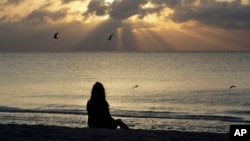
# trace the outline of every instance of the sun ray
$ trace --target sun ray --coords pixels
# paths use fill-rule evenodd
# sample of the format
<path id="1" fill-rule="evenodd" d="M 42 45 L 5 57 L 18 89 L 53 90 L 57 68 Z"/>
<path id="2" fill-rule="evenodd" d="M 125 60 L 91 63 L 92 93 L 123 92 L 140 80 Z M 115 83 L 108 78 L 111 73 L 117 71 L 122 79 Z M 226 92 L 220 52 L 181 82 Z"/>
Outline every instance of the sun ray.
<path id="1" fill-rule="evenodd" d="M 174 42 L 171 40 L 175 37 L 173 37 L 173 33 L 175 32 L 174 30 L 164 29 L 163 28 L 160 32 L 158 31 L 150 30 L 150 33 L 153 37 L 154 35 L 156 39 L 157 37 L 158 43 L 159 41 L 160 46 L 159 50 L 166 50 L 166 49 L 170 51 L 175 51 L 176 49 L 172 42 Z"/>
<path id="2" fill-rule="evenodd" d="M 148 30 L 140 29 L 142 30 L 134 30 L 133 33 L 135 35 L 136 45 L 137 45 L 136 47 L 140 50 L 155 50 L 160 47 L 159 46 L 159 45 L 155 37 L 150 34 Z"/>
<path id="3" fill-rule="evenodd" d="M 189 44 L 191 45 L 193 44 L 192 50 L 193 49 L 201 49 L 206 50 L 208 51 L 213 49 L 211 48 L 212 46 L 214 51 L 214 48 L 217 48 L 217 50 L 225 50 L 227 48 L 228 50 L 229 45 L 228 43 L 223 41 L 218 38 L 213 38 L 216 36 L 218 36 L 218 34 L 209 32 L 210 31 L 206 31 L 206 33 L 202 33 L 205 31 L 197 31 L 197 29 L 194 33 L 194 31 L 184 30 L 180 30 L 182 36 L 186 37 L 187 39 L 184 41 L 187 42 L 187 40 L 191 40 L 193 42 Z"/>
<path id="4" fill-rule="evenodd" d="M 146 37 L 147 43 L 149 46 L 150 44 L 149 48 L 151 48 L 153 50 L 161 50 L 162 46 L 161 42 L 157 38 L 149 28 L 148 30 L 144 30 L 143 34 L 144 32 L 144 35 L 145 39 Z"/>
<path id="5" fill-rule="evenodd" d="M 123 38 L 121 38 L 122 42 L 123 50 L 136 50 L 137 46 L 137 42 L 134 34 L 131 30 L 131 27 L 126 27 L 128 28 L 123 29 L 121 33 L 121 34 Z M 129 26 L 131 25 L 126 25 Z"/>
<path id="6" fill-rule="evenodd" d="M 119 50 L 123 50 L 123 44 L 122 37 L 123 39 L 122 35 L 122 31 L 123 29 L 122 28 L 118 28 L 116 31 L 117 40 L 116 43 L 116 50 L 121 51 Z"/>
<path id="7" fill-rule="evenodd" d="M 147 44 L 148 41 L 147 40 L 144 36 L 144 30 L 142 29 L 139 30 L 135 29 L 134 28 L 133 33 L 135 36 L 136 44 L 136 48 L 139 50 L 150 50 L 150 48 Z"/>
<path id="8" fill-rule="evenodd" d="M 145 45 L 146 40 L 142 37 L 142 29 L 134 29 L 131 31 L 134 36 L 135 44 L 135 48 L 139 50 L 144 50 L 142 49 L 147 50 L 147 46 L 145 46 L 146 44 Z"/>

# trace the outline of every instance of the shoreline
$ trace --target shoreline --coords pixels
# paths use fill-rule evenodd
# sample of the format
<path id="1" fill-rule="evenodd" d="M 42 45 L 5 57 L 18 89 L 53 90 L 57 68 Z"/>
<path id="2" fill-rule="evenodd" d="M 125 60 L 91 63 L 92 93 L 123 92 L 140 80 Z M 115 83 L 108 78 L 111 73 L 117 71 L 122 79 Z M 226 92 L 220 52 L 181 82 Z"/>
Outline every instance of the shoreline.
<path id="1" fill-rule="evenodd" d="M 99 140 L 108 141 L 112 140 L 133 141 L 141 140 L 148 141 L 229 141 L 229 133 L 215 133 L 193 132 L 184 132 L 169 130 L 170 131 L 164 130 L 153 130 L 131 129 L 118 129 L 114 130 L 108 129 L 100 129 L 78 128 L 62 127 L 56 126 L 34 125 L 29 125 L 7 124 L 0 124 L 0 140 L 2 141 L 13 140 L 17 141 L 22 140 L 29 141 L 34 140 L 53 141 L 57 140 L 64 141 L 70 141 L 74 140 L 76 141 L 80 140 L 89 141 L 94 141 Z"/>

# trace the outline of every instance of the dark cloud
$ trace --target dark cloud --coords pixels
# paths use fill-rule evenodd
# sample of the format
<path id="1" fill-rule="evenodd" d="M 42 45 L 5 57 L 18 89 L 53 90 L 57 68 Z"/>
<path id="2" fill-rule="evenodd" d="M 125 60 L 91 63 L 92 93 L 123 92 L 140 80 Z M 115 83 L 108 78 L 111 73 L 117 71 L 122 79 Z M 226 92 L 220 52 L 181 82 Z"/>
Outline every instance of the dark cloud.
<path id="1" fill-rule="evenodd" d="M 119 20 L 123 20 L 133 16 L 136 15 L 143 17 L 145 14 L 146 13 L 145 10 L 141 9 L 141 5 L 145 4 L 150 1 L 148 0 L 119 0 L 113 1 L 113 3 L 112 4 L 108 4 L 103 0 L 91 0 L 88 5 L 87 8 L 89 9 L 83 15 L 85 16 L 90 14 L 93 15 L 102 16 L 108 14 L 111 18 Z"/>
<path id="2" fill-rule="evenodd" d="M 139 15 L 143 13 L 144 13 L 140 6 L 147 3 L 149 1 L 147 0 L 122 0 L 118 1 L 114 1 L 111 6 L 110 9 L 111 9 L 109 14 L 111 18 L 120 19 L 126 19 L 130 17 L 135 15 Z"/>
<path id="3" fill-rule="evenodd" d="M 151 0 L 152 3 L 160 5 L 164 4 L 166 6 L 170 8 L 172 8 L 178 5 L 183 1 L 181 0 Z M 187 0 L 189 1 L 191 0 Z"/>
<path id="4" fill-rule="evenodd" d="M 178 6 L 174 8 L 175 12 L 172 16 L 173 21 L 177 22 L 178 23 L 182 23 L 190 21 L 197 21 L 203 24 L 209 25 L 222 28 L 233 29 L 245 29 L 250 30 L 250 5 L 242 5 L 240 1 L 235 1 L 230 3 L 226 2 L 218 2 L 210 0 L 205 0 L 203 1 L 202 1 L 201 5 L 197 7 L 191 6 Z"/>
<path id="5" fill-rule="evenodd" d="M 91 15 L 103 16 L 104 15 L 107 13 L 108 7 L 105 3 L 104 0 L 91 0 L 88 5 L 87 8 L 88 8 L 87 12 L 86 12 L 83 14 L 84 16 Z"/>
<path id="6" fill-rule="evenodd" d="M 90 13 L 98 15 L 98 16 L 108 14 L 111 18 L 118 19 L 122 20 L 127 19 L 135 15 L 136 15 L 140 18 L 142 18 L 148 14 L 157 13 L 167 7 L 170 8 L 174 8 L 179 5 L 182 4 L 184 5 L 191 4 L 197 0 L 184 0 L 186 1 L 180 0 L 114 0 L 112 4 L 108 5 L 102 0 L 91 0 L 88 6 L 88 10 L 87 13 Z M 150 2 L 154 4 L 155 6 L 156 7 L 152 8 L 143 9 L 142 6 L 148 3 L 149 2 Z"/>
<path id="7" fill-rule="evenodd" d="M 22 20 L 22 22 L 32 24 L 41 24 L 46 23 L 50 20 L 53 21 L 57 21 L 63 19 L 67 14 L 68 9 L 64 8 L 65 9 L 61 9 L 57 11 L 53 11 L 53 12 L 48 10 L 42 9 L 35 10 L 30 13 L 27 17 Z"/>
<path id="8" fill-rule="evenodd" d="M 88 11 L 84 14 L 93 14 L 99 16 L 103 15 L 108 14 L 111 18 L 119 20 L 124 20 L 136 15 L 140 18 L 142 18 L 150 14 L 154 13 L 158 14 L 165 8 L 170 8 L 175 12 L 169 17 L 165 18 L 170 19 L 177 23 L 183 23 L 191 21 L 196 21 L 199 23 L 207 25 L 221 28 L 234 29 L 245 29 L 250 30 L 250 4 L 246 5 L 242 5 L 240 0 L 236 0 L 232 2 L 219 2 L 215 0 L 201 0 L 199 6 L 195 5 L 197 0 L 140 0 L 115 0 L 112 4 L 108 5 L 102 0 L 91 0 L 88 6 Z M 140 7 L 148 2 L 154 3 L 155 7 L 151 8 L 143 9 Z"/>
<path id="9" fill-rule="evenodd" d="M 24 1 L 26 0 L 7 0 L 5 4 L 8 4 L 6 5 L 11 4 L 15 4 L 15 5 L 19 4 Z"/>

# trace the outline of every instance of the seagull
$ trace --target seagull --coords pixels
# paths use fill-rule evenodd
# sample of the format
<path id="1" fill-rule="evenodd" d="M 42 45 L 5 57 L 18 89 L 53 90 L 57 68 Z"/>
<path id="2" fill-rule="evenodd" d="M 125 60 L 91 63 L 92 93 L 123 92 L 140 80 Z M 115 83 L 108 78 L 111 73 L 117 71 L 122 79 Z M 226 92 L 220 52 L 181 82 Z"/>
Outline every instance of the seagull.
<path id="1" fill-rule="evenodd" d="M 231 89 L 236 87 L 237 86 L 233 85 L 229 87 L 229 90 L 231 90 Z"/>
<path id="2" fill-rule="evenodd" d="M 111 40 L 111 38 L 115 35 L 112 34 L 108 36 L 107 40 Z"/>
<path id="3" fill-rule="evenodd" d="M 140 85 L 136 85 L 132 87 L 132 89 L 140 87 L 138 86 Z"/>
<path id="4" fill-rule="evenodd" d="M 58 34 L 60 33 L 56 32 L 58 33 L 55 33 L 53 38 L 56 39 L 58 39 Z"/>

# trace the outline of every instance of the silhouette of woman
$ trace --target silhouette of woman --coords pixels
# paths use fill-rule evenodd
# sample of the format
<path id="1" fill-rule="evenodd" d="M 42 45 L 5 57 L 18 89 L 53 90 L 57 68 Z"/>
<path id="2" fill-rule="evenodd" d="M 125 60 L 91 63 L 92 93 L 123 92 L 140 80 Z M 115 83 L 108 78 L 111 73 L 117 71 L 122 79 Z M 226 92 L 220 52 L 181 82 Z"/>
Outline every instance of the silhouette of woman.
<path id="1" fill-rule="evenodd" d="M 111 117 L 109 110 L 109 105 L 106 99 L 104 86 L 100 82 L 96 82 L 93 86 L 90 99 L 87 103 L 88 119 L 88 124 L 89 128 L 100 128 L 117 129 L 118 125 L 121 128 L 125 129 L 129 129 L 129 127 L 120 119 L 116 119 L 116 120 Z"/>

